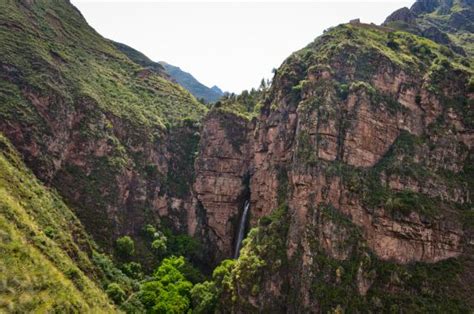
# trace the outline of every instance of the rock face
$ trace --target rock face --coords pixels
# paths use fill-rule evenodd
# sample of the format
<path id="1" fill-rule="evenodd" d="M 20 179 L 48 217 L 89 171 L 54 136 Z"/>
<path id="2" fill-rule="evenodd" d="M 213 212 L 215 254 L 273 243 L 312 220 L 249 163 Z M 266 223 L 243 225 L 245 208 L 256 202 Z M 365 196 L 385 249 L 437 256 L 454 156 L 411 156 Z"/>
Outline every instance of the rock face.
<path id="1" fill-rule="evenodd" d="M 187 215 L 192 202 L 191 191 L 194 157 L 199 139 L 197 122 L 208 110 L 180 87 L 152 71 L 144 69 L 131 61 L 92 29 L 77 10 L 66 1 L 59 4 L 18 1 L 2 4 L 0 16 L 2 32 L 0 75 L 1 92 L 0 129 L 13 143 L 35 175 L 48 185 L 56 188 L 75 211 L 88 230 L 103 247 L 110 250 L 116 237 L 126 234 L 138 235 L 145 224 L 158 222 L 160 216 L 168 216 L 173 228 L 183 232 L 187 230 Z M 38 23 L 45 26 L 38 29 Z"/>
<path id="2" fill-rule="evenodd" d="M 403 8 L 396 11 L 389 16 L 383 24 L 385 26 L 410 32 L 430 39 L 440 44 L 447 46 L 455 52 L 464 56 L 468 55 L 472 57 L 472 35 L 474 28 L 474 6 L 472 1 L 454 0 L 448 0 L 444 1 L 438 0 L 420 0 L 415 2 L 411 8 Z"/>
<path id="3" fill-rule="evenodd" d="M 232 114 L 216 112 L 211 112 L 203 122 L 202 138 L 199 145 L 199 157 L 195 162 L 196 179 L 194 185 L 195 196 L 200 207 L 204 208 L 205 224 L 201 226 L 198 231 L 205 235 L 209 236 L 210 243 L 215 247 L 217 253 L 215 257 L 217 261 L 232 256 L 233 248 L 241 211 L 245 201 L 249 196 L 249 187 L 248 183 L 249 177 L 250 152 L 249 137 L 251 129 L 247 120 L 237 117 Z M 196 227 L 190 227 L 192 232 Z"/>
<path id="4" fill-rule="evenodd" d="M 265 235 L 254 235 L 237 267 L 238 271 L 249 271 L 251 257 L 266 261 L 267 268 L 257 271 L 254 279 L 235 278 L 234 283 L 238 301 L 232 305 L 237 312 L 260 311 L 316 312 L 334 310 L 336 306 L 326 304 L 311 293 L 324 298 L 314 287 L 332 280 L 340 284 L 348 276 L 354 276 L 356 298 L 391 290 L 392 281 L 384 287 L 373 287 L 373 281 L 384 273 L 376 263 L 404 265 L 418 262 L 437 263 L 454 258 L 470 256 L 471 229 L 463 221 L 463 208 L 471 208 L 472 187 L 468 183 L 468 169 L 473 150 L 471 121 L 464 115 L 472 105 L 473 96 L 467 89 L 470 74 L 454 65 L 428 66 L 426 56 L 418 55 L 414 65 L 403 61 L 416 37 L 396 39 L 397 48 L 371 48 L 371 32 L 388 39 L 392 38 L 384 28 L 361 24 L 337 27 L 286 60 L 277 73 L 259 116 L 246 124 L 235 116 L 233 122 L 228 113 L 214 112 L 204 123 L 199 157 L 196 163 L 197 178 L 194 188 L 217 237 L 217 249 L 229 257 L 229 248 L 236 231 L 235 219 L 242 207 L 242 195 L 250 194 L 251 204 L 251 226 L 258 227 Z M 274 244 L 267 247 L 262 237 L 270 237 L 259 222 L 263 216 L 272 216 L 283 205 L 287 206 L 286 233 L 272 235 Z M 361 262 L 351 275 L 343 273 L 350 261 Z M 351 44 L 336 46 L 346 40 L 365 42 L 366 46 Z M 227 139 L 224 124 L 238 132 Z M 243 140 L 237 147 L 232 148 L 229 141 L 237 137 Z M 342 265 L 334 270 L 336 275 L 327 272 L 329 264 Z M 390 57 L 390 49 L 397 49 L 398 59 Z M 248 188 L 243 181 L 244 173 L 250 175 Z M 406 283 L 399 283 L 401 291 L 407 291 Z M 286 265 L 273 269 L 268 264 Z M 250 288 L 256 284 L 260 292 Z"/>
<path id="5" fill-rule="evenodd" d="M 408 23 L 412 23 L 416 20 L 416 15 L 411 12 L 413 11 L 405 7 L 394 12 L 388 17 L 387 18 L 384 23 L 388 23 L 396 21 L 402 21 Z"/>
<path id="6" fill-rule="evenodd" d="M 467 59 L 448 42 L 442 28 L 464 26 L 470 10 L 464 5 L 461 18 L 453 12 L 451 1 L 419 1 L 410 11 L 402 10 L 391 16 L 388 22 L 411 22 L 416 15 L 415 32 L 435 41 L 385 27 L 356 23 L 334 27 L 303 49 L 291 55 L 276 72 L 271 88 L 265 91 L 257 116 L 249 119 L 231 105 L 219 104 L 209 111 L 185 91 L 154 71 L 137 66 L 89 27 L 70 4 L 48 7 L 49 15 L 24 0 L 0 10 L 2 37 L 0 72 L 0 127 L 40 180 L 57 189 L 87 229 L 102 246 L 111 251 L 115 238 L 128 233 L 138 240 L 144 224 L 161 224 L 190 235 L 204 243 L 202 262 L 212 265 L 232 256 L 244 203 L 250 201 L 250 225 L 253 229 L 231 276 L 228 306 L 233 312 L 339 312 L 345 309 L 379 312 L 400 310 L 391 306 L 403 303 L 412 312 L 420 312 L 419 304 L 437 304 L 435 310 L 465 310 L 464 303 L 472 306 L 473 242 L 472 207 L 473 147 L 474 143 L 472 70 Z M 453 25 L 440 24 L 431 29 L 422 24 L 426 12 L 450 12 Z M 62 9 L 69 13 L 61 25 L 55 22 Z M 147 255 L 149 248 L 137 245 L 138 254 Z M 17 16 L 34 23 L 19 23 Z M 46 29 L 36 29 L 38 20 Z M 33 40 L 29 34 L 33 34 L 42 40 Z"/>

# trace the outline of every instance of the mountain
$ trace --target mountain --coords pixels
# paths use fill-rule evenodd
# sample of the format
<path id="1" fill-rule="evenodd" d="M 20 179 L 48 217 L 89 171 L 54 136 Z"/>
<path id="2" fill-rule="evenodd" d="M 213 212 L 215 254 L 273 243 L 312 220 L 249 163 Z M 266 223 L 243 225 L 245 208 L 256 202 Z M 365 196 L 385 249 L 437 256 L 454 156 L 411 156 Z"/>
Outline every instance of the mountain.
<path id="1" fill-rule="evenodd" d="M 447 46 L 456 52 L 463 55 L 468 54 L 471 58 L 474 54 L 473 48 L 474 36 L 474 1 L 470 0 L 426 0 L 424 1 L 417 1 L 410 9 L 404 8 L 398 10 L 388 17 L 384 23 L 385 26 L 408 31 L 430 39 L 440 44 Z"/>
<path id="2" fill-rule="evenodd" d="M 178 67 L 171 65 L 163 61 L 159 62 L 165 69 L 168 74 L 178 83 L 184 87 L 193 94 L 196 98 L 200 99 L 204 99 L 205 103 L 213 103 L 217 101 L 224 94 L 222 90 L 216 86 L 210 88 L 204 85 L 194 78 L 191 74 L 186 72 L 182 70 Z"/>
<path id="3" fill-rule="evenodd" d="M 290 56 L 277 71 L 257 117 L 247 120 L 234 108 L 214 108 L 205 119 L 201 140 L 202 146 L 196 162 L 195 190 L 209 217 L 208 226 L 217 237 L 217 250 L 229 257 L 232 253 L 237 225 L 245 200 L 250 200 L 250 231 L 239 258 L 232 267 L 230 283 L 221 295 L 220 306 L 236 312 L 306 313 L 349 312 L 468 312 L 473 308 L 472 285 L 474 272 L 472 239 L 474 228 L 472 217 L 473 103 L 473 76 L 472 59 L 426 38 L 389 28 L 354 22 L 332 28 L 306 47 Z M 219 182 L 219 189 L 213 189 L 214 182 Z M 224 178 L 218 170 L 226 169 Z"/>
<path id="4" fill-rule="evenodd" d="M 105 251 L 112 252 L 116 237 L 126 234 L 139 234 L 144 226 L 157 220 L 160 212 L 175 195 L 187 193 L 190 185 L 183 181 L 189 177 L 195 148 L 199 136 L 197 124 L 208 110 L 182 87 L 133 62 L 89 26 L 77 9 L 65 1 L 19 1 L 1 4 L 0 17 L 1 59 L 0 70 L 0 130 L 11 142 L 38 179 L 59 192 L 69 207 L 73 209 L 85 228 Z M 137 243 L 137 255 L 142 253 L 153 259 L 150 249 Z"/>
<path id="5" fill-rule="evenodd" d="M 142 53 L 124 44 L 112 41 L 111 42 L 116 48 L 122 52 L 134 62 L 144 67 L 145 68 L 150 69 L 164 77 L 170 79 L 164 67 L 159 63 L 153 61 L 146 56 Z"/>
<path id="6" fill-rule="evenodd" d="M 474 220 L 472 198 L 474 190 L 474 74 L 468 17 L 472 1 L 420 1 L 391 15 L 383 26 L 353 22 L 333 27 L 304 48 L 290 55 L 276 71 L 271 86 L 236 95 L 226 95 L 209 108 L 196 100 L 187 90 L 171 81 L 165 67 L 120 44 L 109 42 L 92 29 L 69 1 L 25 0 L 0 3 L 0 278 L 0 312 L 26 312 L 229 313 L 320 313 L 335 312 L 470 313 L 474 308 Z"/>
<path id="7" fill-rule="evenodd" d="M 224 93 L 216 85 L 211 88 L 204 85 L 197 80 L 190 74 L 181 70 L 180 68 L 169 64 L 165 62 L 154 62 L 140 52 L 124 44 L 112 42 L 112 44 L 130 58 L 134 62 L 146 68 L 151 69 L 161 75 L 176 82 L 182 86 L 198 99 L 202 99 L 207 103 L 215 103 Z"/>
<path id="8" fill-rule="evenodd" d="M 0 271 L 2 275 L 2 291 L 0 295 L 0 310 L 10 312 L 27 312 L 33 309 L 47 312 L 56 311 L 80 312 L 95 311 L 107 313 L 114 312 L 107 296 L 100 288 L 100 278 L 104 276 L 98 266 L 94 264 L 92 254 L 96 248 L 80 222 L 59 196 L 39 182 L 25 166 L 18 154 L 6 138 L 0 135 L 0 250 L 2 254 L 0 261 Z"/>

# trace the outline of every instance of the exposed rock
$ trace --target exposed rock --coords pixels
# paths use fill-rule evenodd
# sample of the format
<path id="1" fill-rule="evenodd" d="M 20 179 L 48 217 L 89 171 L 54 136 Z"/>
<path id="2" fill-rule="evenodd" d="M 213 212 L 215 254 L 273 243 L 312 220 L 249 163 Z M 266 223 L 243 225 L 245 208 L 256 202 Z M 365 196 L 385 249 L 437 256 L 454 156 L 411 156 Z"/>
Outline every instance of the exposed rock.
<path id="1" fill-rule="evenodd" d="M 398 21 L 402 21 L 409 24 L 415 22 L 416 16 L 417 15 L 413 14 L 411 10 L 405 7 L 400 9 L 399 9 L 394 12 L 389 16 L 387 18 L 384 23 L 385 24 L 389 24 L 387 23 Z"/>
<path id="2" fill-rule="evenodd" d="M 212 234 L 215 238 L 210 242 L 216 246 L 217 253 L 215 257 L 219 260 L 232 255 L 234 236 L 237 232 L 239 215 L 245 200 L 249 194 L 248 180 L 249 176 L 250 147 L 248 137 L 250 130 L 247 125 L 248 121 L 228 113 L 212 112 L 205 118 L 200 146 L 199 157 L 196 161 L 196 179 L 193 187 L 198 201 L 205 208 L 206 218 L 206 225 L 199 232 Z"/>

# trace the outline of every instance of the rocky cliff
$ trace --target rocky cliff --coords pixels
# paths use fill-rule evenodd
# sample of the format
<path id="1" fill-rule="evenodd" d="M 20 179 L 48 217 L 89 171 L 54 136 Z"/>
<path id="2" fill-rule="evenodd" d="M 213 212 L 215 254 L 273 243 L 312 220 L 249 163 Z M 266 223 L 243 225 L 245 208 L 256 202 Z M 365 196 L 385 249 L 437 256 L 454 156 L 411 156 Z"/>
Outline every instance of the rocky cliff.
<path id="1" fill-rule="evenodd" d="M 221 312 L 311 312 L 346 311 L 469 312 L 474 306 L 472 295 L 474 234 L 472 199 L 473 188 L 474 96 L 472 59 L 467 22 L 434 23 L 459 15 L 469 16 L 471 1 L 419 1 L 411 8 L 395 12 L 383 26 L 352 23 L 330 29 L 312 43 L 291 55 L 277 70 L 270 88 L 223 99 L 209 110 L 161 72 L 139 66 L 90 28 L 77 10 L 66 1 L 23 1 L 0 4 L 0 103 L 0 130 L 18 151 L 31 171 L 50 189 L 56 189 L 87 230 L 104 250 L 112 253 L 118 236 L 129 235 L 136 241 L 137 259 L 152 266 L 154 256 L 142 233 L 146 225 L 158 225 L 200 240 L 202 250 L 193 258 L 206 270 L 232 255 L 245 201 L 250 201 L 249 230 L 239 259 L 233 264 L 219 300 Z M 90 259 L 94 250 L 83 248 Z"/>
<path id="2" fill-rule="evenodd" d="M 243 197 L 248 196 L 251 202 L 251 225 L 253 229 L 233 272 L 232 301 L 227 303 L 234 311 L 319 312 L 343 310 L 388 310 L 394 306 L 413 311 L 465 309 L 472 305 L 469 283 L 472 279 L 472 160 L 473 146 L 472 111 L 473 100 L 471 60 L 445 49 L 443 45 L 411 34 L 373 25 L 357 24 L 339 26 L 330 30 L 307 47 L 289 57 L 278 70 L 259 116 L 245 124 L 237 115 L 229 120 L 228 113 L 210 116 L 203 122 L 202 147 L 196 163 L 197 179 L 195 189 L 210 222 L 207 227 L 213 231 L 220 252 L 230 252 L 238 225 L 234 222 L 243 208 Z M 442 295 L 446 303 L 435 301 Z"/>
<path id="3" fill-rule="evenodd" d="M 138 234 L 145 224 L 158 221 L 160 216 L 169 213 L 173 228 L 185 230 L 187 207 L 184 200 L 188 199 L 194 156 L 199 135 L 197 125 L 207 109 L 182 88 L 159 73 L 141 67 L 133 62 L 88 26 L 81 14 L 66 1 L 18 1 L 1 4 L 1 26 L 0 97 L 2 105 L 0 111 L 0 129 L 22 154 L 27 164 L 42 181 L 58 190 L 77 214 L 88 230 L 103 247 L 110 249 L 116 237 L 125 234 Z"/>

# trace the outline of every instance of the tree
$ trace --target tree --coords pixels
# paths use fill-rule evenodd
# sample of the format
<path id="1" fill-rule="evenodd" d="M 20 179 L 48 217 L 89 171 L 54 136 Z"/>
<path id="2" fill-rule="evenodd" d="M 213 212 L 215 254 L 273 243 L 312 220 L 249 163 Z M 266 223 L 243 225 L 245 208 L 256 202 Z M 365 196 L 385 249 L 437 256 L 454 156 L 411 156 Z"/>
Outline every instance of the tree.
<path id="1" fill-rule="evenodd" d="M 187 280 L 182 271 L 186 263 L 183 257 L 171 257 L 163 260 L 160 266 L 155 270 L 152 280 L 142 284 L 140 291 L 140 298 L 147 310 L 159 313 L 186 313 L 190 306 L 190 292 L 193 286 L 191 282 Z"/>
<path id="2" fill-rule="evenodd" d="M 262 78 L 260 85 L 260 90 L 265 91 L 267 87 L 266 84 L 265 78 Z"/>
<path id="3" fill-rule="evenodd" d="M 118 238 L 116 241 L 116 247 L 119 254 L 125 257 L 128 257 L 133 255 L 135 251 L 135 247 L 133 239 L 129 236 L 125 236 Z"/>
<path id="4" fill-rule="evenodd" d="M 204 281 L 206 282 L 196 284 L 191 291 L 191 296 L 193 311 L 193 313 L 214 313 L 217 303 L 218 290 L 217 289 L 214 282 Z"/>
<path id="5" fill-rule="evenodd" d="M 121 269 L 128 277 L 139 280 L 143 278 L 142 266 L 139 263 L 135 262 L 129 262 L 131 263 L 126 263 L 122 265 Z"/>
<path id="6" fill-rule="evenodd" d="M 167 244 L 167 239 L 165 236 L 161 236 L 152 241 L 151 246 L 154 252 L 158 255 L 163 255 L 166 253 L 167 247 L 166 242 Z"/>
<path id="7" fill-rule="evenodd" d="M 122 289 L 119 284 L 115 283 L 110 283 L 107 287 L 106 292 L 109 297 L 117 304 L 121 304 L 125 299 L 126 298 L 126 294 Z"/>

